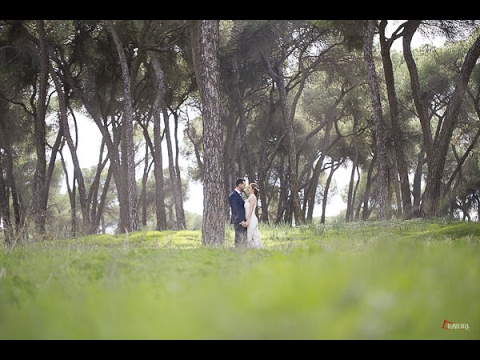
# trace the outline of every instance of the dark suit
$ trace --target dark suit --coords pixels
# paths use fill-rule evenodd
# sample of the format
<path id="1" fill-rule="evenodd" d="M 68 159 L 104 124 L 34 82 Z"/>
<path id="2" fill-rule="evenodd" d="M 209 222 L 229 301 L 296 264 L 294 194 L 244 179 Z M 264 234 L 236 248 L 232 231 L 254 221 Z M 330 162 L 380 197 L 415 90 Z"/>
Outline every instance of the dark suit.
<path id="1" fill-rule="evenodd" d="M 246 235 L 247 229 L 240 224 L 241 222 L 246 221 L 245 211 L 244 204 L 244 200 L 242 196 L 235 190 L 233 190 L 229 197 L 230 204 L 231 208 L 231 224 L 234 224 L 235 234 L 235 247 L 242 247 L 246 245 Z"/>

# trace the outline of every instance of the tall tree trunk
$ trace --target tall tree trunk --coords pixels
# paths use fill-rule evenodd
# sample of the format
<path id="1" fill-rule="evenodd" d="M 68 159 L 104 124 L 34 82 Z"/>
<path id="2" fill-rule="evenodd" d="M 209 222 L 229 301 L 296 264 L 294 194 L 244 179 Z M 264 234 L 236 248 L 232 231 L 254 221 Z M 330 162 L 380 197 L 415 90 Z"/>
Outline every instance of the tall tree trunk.
<path id="1" fill-rule="evenodd" d="M 406 220 L 412 218 L 412 207 L 411 194 L 408 173 L 408 165 L 404 151 L 403 138 L 403 132 L 400 123 L 398 100 L 395 88 L 395 84 L 393 66 L 390 54 L 391 46 L 394 38 L 386 39 L 385 34 L 386 21 L 382 21 L 380 28 L 380 35 L 381 53 L 385 78 L 392 125 L 392 132 L 393 142 L 400 183 L 401 193 L 401 203 L 403 210 L 402 217 Z"/>
<path id="2" fill-rule="evenodd" d="M 203 206 L 204 210 L 202 228 L 202 245 L 222 245 L 225 241 L 225 219 L 223 209 L 224 200 L 222 195 L 224 191 L 223 162 L 223 133 L 221 120 L 220 93 L 219 40 L 219 20 L 192 20 L 190 24 L 192 49 L 196 76 L 201 100 L 203 123 L 204 156 L 203 189 L 204 201 Z"/>
<path id="3" fill-rule="evenodd" d="M 287 92 L 285 84 L 285 79 L 282 68 L 283 64 L 278 64 L 276 70 L 274 80 L 276 81 L 278 88 L 280 101 L 282 105 L 282 114 L 286 131 L 286 143 L 288 150 L 288 179 L 290 187 L 289 202 L 295 223 L 297 226 L 305 222 L 301 215 L 300 200 L 299 194 L 298 177 L 297 152 L 295 136 L 294 119 L 288 101 Z"/>
<path id="4" fill-rule="evenodd" d="M 88 87 L 77 86 L 77 81 L 73 79 L 72 75 L 66 72 L 64 81 L 67 81 L 69 85 L 80 99 L 83 105 L 97 126 L 102 136 L 102 141 L 101 150 L 105 145 L 107 149 L 109 164 L 107 178 L 104 188 L 102 190 L 101 201 L 99 205 L 99 209 L 103 209 L 105 204 L 107 193 L 112 176 L 117 190 L 117 198 L 119 206 L 119 222 L 118 231 L 123 232 L 128 226 L 128 197 L 127 188 L 125 180 L 126 176 L 123 172 L 122 161 L 119 155 L 119 149 L 120 136 L 117 135 L 121 130 L 120 126 L 112 129 L 112 134 L 110 133 L 109 128 L 110 121 L 108 115 L 101 114 L 100 109 L 109 105 L 102 103 L 103 98 L 97 95 L 95 98 L 98 102 L 91 101 L 87 93 Z M 97 216 L 94 221 L 95 224 L 99 224 L 102 217 L 102 211 L 97 212 Z M 97 168 L 97 176 L 100 176 L 101 169 Z M 112 93 L 110 98 L 115 98 Z M 112 125 L 116 122 L 112 120 Z M 112 91 L 116 88 L 112 88 Z"/>
<path id="5" fill-rule="evenodd" d="M 363 199 L 362 217 L 362 221 L 367 221 L 369 216 L 371 212 L 369 208 L 369 203 L 372 185 L 374 183 L 376 176 L 373 175 L 373 171 L 375 167 L 377 160 L 378 156 L 377 153 L 375 153 L 370 163 L 370 166 L 368 167 L 366 184 Z"/>
<path id="6" fill-rule="evenodd" d="M 328 200 L 328 194 L 333 177 L 334 174 L 336 170 L 337 170 L 341 163 L 337 163 L 337 165 L 334 164 L 336 163 L 332 160 L 330 171 L 326 182 L 323 196 L 322 205 L 322 210 L 320 223 L 325 225 L 326 216 L 326 212 Z"/>
<path id="7" fill-rule="evenodd" d="M 0 230 L 4 232 L 4 240 L 6 245 L 13 245 L 13 228 L 10 215 L 10 192 L 4 177 L 5 170 L 4 169 L 4 159 L 7 154 L 3 154 L 0 157 L 0 221 L 3 226 Z"/>
<path id="8" fill-rule="evenodd" d="M 382 111 L 378 81 L 373 54 L 373 40 L 375 33 L 375 20 L 368 20 L 364 50 L 365 64 L 366 62 L 367 81 L 370 87 L 373 112 L 376 134 L 376 152 L 378 156 L 378 163 L 379 167 L 378 172 L 378 207 L 377 220 L 383 220 L 386 218 L 386 202 L 388 194 L 387 184 L 388 170 L 388 162 L 386 150 L 385 135 L 385 126 Z"/>
<path id="9" fill-rule="evenodd" d="M 52 68 L 50 70 L 51 76 L 54 82 L 58 98 L 60 113 L 60 120 L 62 124 L 63 134 L 64 135 L 70 152 L 74 168 L 74 181 L 76 181 L 78 185 L 79 195 L 83 224 L 83 234 L 92 234 L 93 231 L 88 210 L 88 198 L 84 179 L 77 153 L 77 148 L 72 139 L 68 122 L 68 115 L 65 95 L 62 88 L 62 85 L 58 76 Z"/>
<path id="10" fill-rule="evenodd" d="M 161 119 L 160 114 L 162 110 L 160 90 L 160 82 L 157 78 L 156 85 L 158 94 L 155 98 L 153 115 L 154 119 L 154 150 L 153 154 L 154 158 L 155 198 L 156 212 L 156 230 L 161 231 L 167 229 L 167 219 L 165 207 L 165 197 L 164 186 L 163 165 L 162 144 L 161 125 Z M 157 74 L 152 63 L 152 67 L 155 74 Z"/>
<path id="11" fill-rule="evenodd" d="M 287 157 L 283 155 L 279 158 L 277 168 L 280 186 L 279 184 L 278 205 L 277 212 L 275 222 L 275 224 L 287 223 L 291 223 L 291 212 L 288 208 L 289 196 L 289 191 L 290 187 L 289 184 L 288 167 L 285 163 L 285 157 Z"/>
<path id="12" fill-rule="evenodd" d="M 102 119 L 98 112 L 98 107 L 88 99 L 83 89 L 77 87 L 69 78 L 69 83 L 80 98 L 83 104 L 97 126 L 102 136 L 102 144 L 100 153 L 103 153 L 103 146 L 107 146 L 107 157 L 102 163 L 101 167 L 97 167 L 96 181 L 100 181 L 101 170 L 105 167 L 107 161 L 109 161 L 107 179 L 102 190 L 101 198 L 99 206 L 99 210 L 96 214 L 95 220 L 92 221 L 99 226 L 101 220 L 104 207 L 109 186 L 112 176 L 116 185 L 117 193 L 117 198 L 119 206 L 119 222 L 118 231 L 121 232 L 128 226 L 128 199 L 127 188 L 125 180 L 126 176 L 122 173 L 123 169 L 121 160 L 119 155 L 118 146 L 119 141 L 117 133 L 120 129 L 114 129 L 112 138 L 108 129 L 108 119 Z"/>
<path id="13" fill-rule="evenodd" d="M 89 210 L 92 230 L 96 233 L 98 232 L 100 223 L 100 219 L 103 213 L 104 209 L 105 199 L 104 197 L 108 191 L 109 186 L 111 179 L 113 167 L 114 166 L 110 166 L 107 171 L 108 171 L 105 181 L 101 190 L 103 192 L 99 195 L 101 180 L 101 175 L 108 161 L 108 157 L 103 159 L 104 148 L 105 146 L 105 142 L 102 138 L 101 144 L 99 148 L 99 157 L 94 178 L 90 185 L 88 197 Z"/>
<path id="14" fill-rule="evenodd" d="M 46 103 L 48 87 L 48 53 L 46 43 L 44 27 L 44 20 L 38 20 L 36 21 L 39 38 L 39 59 L 40 63 L 39 88 L 37 102 L 37 106 L 35 110 L 34 121 L 35 143 L 37 159 L 37 163 L 35 172 L 33 190 L 33 210 L 35 222 L 35 231 L 37 239 L 43 239 L 45 232 L 45 220 L 47 207 L 46 170 L 46 125 L 45 121 L 46 117 Z"/>
<path id="15" fill-rule="evenodd" d="M 424 200 L 422 204 L 422 210 L 427 218 L 434 218 L 444 215 L 446 204 L 442 203 L 442 189 L 441 187 L 446 158 L 452 135 L 458 119 L 459 110 L 462 104 L 469 80 L 472 72 L 480 55 L 480 37 L 478 37 L 467 53 L 456 82 L 454 90 L 445 111 L 441 129 L 436 142 L 433 140 L 430 128 L 430 124 L 425 104 L 421 100 L 421 91 L 418 73 L 411 49 L 411 41 L 415 32 L 420 24 L 420 20 L 409 20 L 405 26 L 403 40 L 403 52 L 404 56 L 410 76 L 412 92 L 414 103 L 420 118 L 427 158 L 426 159 L 428 168 Z"/>
<path id="16" fill-rule="evenodd" d="M 413 206 L 412 213 L 413 217 L 418 218 L 422 216 L 421 209 L 421 189 L 423 174 L 423 166 L 425 155 L 425 149 L 423 145 L 417 157 L 417 164 L 414 175 L 412 194 L 413 194 Z"/>
<path id="17" fill-rule="evenodd" d="M 149 153 L 149 149 L 148 144 L 145 144 L 145 153 L 143 162 L 144 162 L 142 179 L 141 180 L 141 187 L 139 199 L 139 209 L 141 209 L 141 215 L 139 216 L 142 228 L 147 226 L 147 203 L 146 199 L 147 189 L 147 184 L 150 166 Z"/>
<path id="18" fill-rule="evenodd" d="M 0 117 L 0 131 L 1 141 L 4 152 L 0 159 L 2 163 L 0 167 L 5 168 L 0 173 L 3 185 L 1 187 L 0 191 L 2 191 L 0 202 L 0 216 L 2 216 L 4 221 L 5 241 L 8 245 L 13 239 L 14 234 L 19 238 L 23 238 L 23 228 L 22 228 L 25 217 L 21 202 L 20 202 L 14 174 L 14 157 L 8 130 L 9 124 L 2 115 Z M 10 194 L 11 196 L 11 205 L 13 209 L 13 220 L 10 211 Z"/>
<path id="19" fill-rule="evenodd" d="M 165 134 L 170 176 L 170 180 L 172 184 L 173 197 L 175 210 L 176 219 L 174 229 L 185 229 L 186 225 L 183 206 L 183 201 L 181 185 L 181 180 L 177 176 L 174 160 L 169 120 L 167 109 L 165 102 L 165 90 L 164 75 L 159 62 L 156 58 L 152 57 L 152 65 L 156 75 L 158 98 L 160 107 L 163 117 L 165 126 L 164 130 Z"/>
<path id="20" fill-rule="evenodd" d="M 321 155 L 316 164 L 310 180 L 306 188 L 305 195 L 307 202 L 308 206 L 306 216 L 306 221 L 311 223 L 313 218 L 313 213 L 315 202 L 316 193 L 318 185 L 320 175 L 324 170 L 323 164 L 326 157 L 327 151 L 330 144 L 331 132 L 333 125 L 333 115 L 327 122 L 325 130 L 325 134 L 321 148 Z M 324 214 L 323 210 L 324 206 L 322 206 L 322 217 L 324 221 Z M 325 205 L 326 198 L 324 197 L 323 205 Z M 333 160 L 332 163 L 331 174 L 333 170 Z M 327 188 L 324 192 L 328 193 Z"/>
<path id="21" fill-rule="evenodd" d="M 353 130 L 353 140 L 352 138 L 353 145 L 353 149 L 352 168 L 350 176 L 348 191 L 347 200 L 346 221 L 351 223 L 354 219 L 354 208 L 355 198 L 353 195 L 355 172 L 357 170 L 358 162 L 358 136 L 357 132 L 358 128 L 358 118 L 357 114 L 354 114 Z"/>
<path id="22" fill-rule="evenodd" d="M 480 136 L 480 129 L 478 129 L 470 143 L 461 158 L 456 157 L 457 159 L 457 165 L 455 169 L 451 175 L 445 187 L 445 192 L 448 193 L 457 175 L 461 170 L 463 165 L 469 156 L 471 156 L 472 152 L 476 145 Z M 474 104 L 478 119 L 480 121 L 480 108 L 478 102 L 478 97 L 472 97 L 474 100 L 475 104 Z M 456 156 L 455 148 L 452 144 L 452 146 L 453 151 Z"/>
<path id="23" fill-rule="evenodd" d="M 123 120 L 125 132 L 125 136 L 124 136 L 127 158 L 126 164 L 127 170 L 128 207 L 129 222 L 127 231 L 139 231 L 137 201 L 137 187 L 135 175 L 135 159 L 133 133 L 133 114 L 131 90 L 131 81 L 128 66 L 123 47 L 112 21 L 108 20 L 107 24 L 116 46 L 122 71 L 124 96 L 123 102 L 124 104 L 124 115 Z M 120 229 L 121 233 L 124 229 Z"/>
<path id="24" fill-rule="evenodd" d="M 94 220 L 95 229 L 99 229 L 100 228 L 100 224 L 103 218 L 104 211 L 110 184 L 113 174 L 114 173 L 113 166 L 110 166 L 107 171 L 107 174 L 100 198 L 100 201 L 98 205 L 98 210 L 95 214 Z M 103 231 L 104 234 L 105 232 L 105 226 L 102 225 Z"/>
<path id="25" fill-rule="evenodd" d="M 262 211 L 260 221 L 265 223 L 269 223 L 269 204 L 267 196 L 268 194 L 268 173 L 271 171 L 273 162 L 276 160 L 279 149 L 283 144 L 285 137 L 285 133 L 272 145 L 268 140 L 268 130 L 266 131 L 261 131 L 262 136 L 266 136 L 261 141 L 260 159 L 259 163 L 263 165 L 258 168 L 258 184 L 263 191 L 260 192 L 261 208 Z M 264 121 L 261 122 L 264 124 L 264 129 L 270 129 L 270 127 L 274 122 L 273 111 L 268 111 L 263 115 Z"/>
<path id="26" fill-rule="evenodd" d="M 471 75 L 480 55 L 480 35 L 466 54 L 466 55 L 455 85 L 454 91 L 445 111 L 445 116 L 439 136 L 439 145 L 437 151 L 435 152 L 434 171 L 430 180 L 430 187 L 427 181 L 426 192 L 434 199 L 439 199 L 440 205 L 429 209 L 428 213 L 432 216 L 438 216 L 443 215 L 447 205 L 443 200 L 445 200 L 441 188 L 446 159 L 452 136 L 457 123 L 460 111 Z"/>

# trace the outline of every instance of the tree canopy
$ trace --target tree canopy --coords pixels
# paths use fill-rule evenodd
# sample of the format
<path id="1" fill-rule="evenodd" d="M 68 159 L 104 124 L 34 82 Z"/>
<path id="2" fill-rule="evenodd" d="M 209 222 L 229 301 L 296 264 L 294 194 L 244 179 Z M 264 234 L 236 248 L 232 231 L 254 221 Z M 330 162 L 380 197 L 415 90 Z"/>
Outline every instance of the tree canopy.
<path id="1" fill-rule="evenodd" d="M 191 180 L 201 180 L 204 189 L 203 244 L 221 244 L 229 217 L 228 194 L 239 176 L 260 185 L 259 217 L 262 222 L 296 225 L 312 222 L 315 207 L 321 207 L 320 222 L 326 222 L 325 215 L 334 187 L 333 176 L 340 167 L 352 169 L 342 193 L 348 208 L 340 217 L 345 221 L 451 217 L 478 220 L 480 197 L 478 145 L 480 107 L 479 20 L 0 20 L 0 213 L 5 225 L 5 241 L 108 232 L 129 232 L 145 228 L 186 229 L 189 210 L 184 208 Z M 86 170 L 79 161 L 77 116 L 81 113 L 97 127 L 101 135 L 97 165 Z M 445 38 L 444 44 L 415 46 L 414 39 L 420 36 Z M 189 167 L 181 167 L 182 158 L 188 159 Z M 63 202 L 59 188 L 67 188 Z"/>

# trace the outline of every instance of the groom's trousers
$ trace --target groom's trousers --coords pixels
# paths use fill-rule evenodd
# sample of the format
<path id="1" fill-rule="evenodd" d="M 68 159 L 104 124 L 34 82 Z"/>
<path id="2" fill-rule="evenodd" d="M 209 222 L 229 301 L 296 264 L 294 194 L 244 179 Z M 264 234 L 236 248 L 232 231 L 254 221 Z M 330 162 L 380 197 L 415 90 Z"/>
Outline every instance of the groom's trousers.
<path id="1" fill-rule="evenodd" d="M 244 247 L 246 246 L 246 242 L 247 228 L 239 224 L 235 224 L 234 226 L 235 230 L 235 247 L 238 248 Z"/>

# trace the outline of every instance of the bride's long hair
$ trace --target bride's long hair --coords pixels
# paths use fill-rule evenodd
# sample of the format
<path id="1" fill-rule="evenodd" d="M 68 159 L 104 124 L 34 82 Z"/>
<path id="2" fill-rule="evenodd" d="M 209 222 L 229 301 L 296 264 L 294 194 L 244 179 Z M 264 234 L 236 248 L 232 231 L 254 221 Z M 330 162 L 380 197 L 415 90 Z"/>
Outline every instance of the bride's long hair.
<path id="1" fill-rule="evenodd" d="M 257 199 L 259 198 L 259 194 L 260 190 L 258 184 L 256 183 L 250 183 L 250 185 L 254 191 L 254 194 Z"/>

